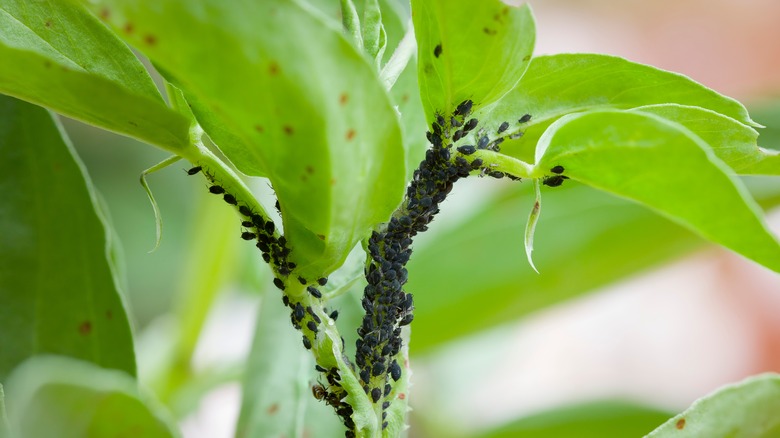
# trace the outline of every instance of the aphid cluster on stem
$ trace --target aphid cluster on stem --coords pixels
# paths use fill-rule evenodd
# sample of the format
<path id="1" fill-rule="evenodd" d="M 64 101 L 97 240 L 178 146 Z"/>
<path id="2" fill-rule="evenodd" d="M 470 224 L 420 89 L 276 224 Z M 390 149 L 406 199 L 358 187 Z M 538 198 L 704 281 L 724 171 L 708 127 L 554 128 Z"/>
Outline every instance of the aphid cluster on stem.
<path id="1" fill-rule="evenodd" d="M 562 175 L 564 171 L 564 167 L 560 165 L 557 165 L 550 169 L 550 172 L 554 174 L 554 175 L 543 178 L 542 183 L 543 184 L 550 187 L 555 187 L 559 186 L 567 179 L 569 179 L 569 177 Z"/>

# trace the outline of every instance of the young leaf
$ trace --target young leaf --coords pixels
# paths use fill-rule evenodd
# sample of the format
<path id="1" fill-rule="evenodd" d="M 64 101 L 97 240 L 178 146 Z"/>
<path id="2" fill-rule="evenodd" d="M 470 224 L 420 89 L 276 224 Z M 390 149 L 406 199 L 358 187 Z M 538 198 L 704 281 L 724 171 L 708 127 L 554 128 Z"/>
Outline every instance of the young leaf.
<path id="1" fill-rule="evenodd" d="M 771 438 L 780 435 L 780 418 L 777 414 L 780 409 L 780 377 L 776 374 L 765 374 L 749 378 L 741 382 L 726 386 L 697 401 L 687 410 L 671 419 L 645 437 L 648 438 L 665 438 L 669 437 L 680 438 L 697 437 L 720 438 Z"/>
<path id="2" fill-rule="evenodd" d="M 98 365 L 135 374 L 134 350 L 129 324 L 119 293 L 108 251 L 103 219 L 96 209 L 93 188 L 71 146 L 50 113 L 43 109 L 6 96 L 0 97 L 0 191 L 5 195 L 0 213 L 0 271 L 0 379 L 4 379 L 11 369 L 26 358 L 39 353 L 56 353 L 91 361 Z"/>
<path id="3" fill-rule="evenodd" d="M 517 7 L 510 6 L 498 0 L 412 0 L 413 19 L 418 46 L 418 72 L 421 96 L 427 119 L 432 122 L 436 111 L 451 112 L 462 100 L 471 99 L 477 108 L 493 103 L 510 91 L 518 82 L 528 66 L 535 43 L 535 24 L 530 8 L 527 4 Z"/>
<path id="4" fill-rule="evenodd" d="M 386 219 L 401 199 L 404 184 L 403 147 L 396 113 L 368 60 L 335 28 L 301 3 L 286 1 L 240 2 L 167 0 L 148 5 L 128 0 L 105 0 L 98 3 L 110 12 L 108 20 L 118 30 L 131 23 L 138 31 L 127 37 L 165 71 L 190 99 L 195 116 L 228 158 L 245 174 L 268 176 L 278 196 L 284 216 L 285 236 L 293 249 L 291 257 L 305 275 L 318 276 L 337 267 L 354 245 L 373 225 Z M 192 44 L 191 34 L 200 35 L 199 44 Z"/>
<path id="5" fill-rule="evenodd" d="M 2 384 L 0 384 L 0 438 L 9 438 L 9 433 L 8 424 L 5 406 L 5 396 Z"/>
<path id="6" fill-rule="evenodd" d="M 738 174 L 771 175 L 780 175 L 780 152 L 761 148 L 757 145 L 758 133 L 754 129 L 728 117 L 703 108 L 677 105 L 678 104 L 665 104 L 640 107 L 630 111 L 654 114 L 680 124 L 698 136 L 714 151 L 716 156 L 722 160 Z"/>
<path id="7" fill-rule="evenodd" d="M 721 95 L 685 76 L 612 56 L 592 54 L 561 54 L 534 58 L 516 88 L 494 106 L 477 115 L 480 120 L 493 120 L 496 124 L 503 121 L 516 122 L 525 114 L 532 115 L 528 123 L 513 123 L 507 134 L 520 130 L 526 132 L 520 139 L 502 144 L 502 152 L 529 161 L 538 139 L 551 123 L 563 115 L 592 109 L 615 108 L 629 109 L 640 106 L 671 103 L 701 107 L 729 117 L 745 125 L 758 126 L 751 120 L 745 107 L 735 100 Z"/>
<path id="8" fill-rule="evenodd" d="M 0 92 L 51 108 L 76 119 L 157 145 L 174 152 L 187 146 L 189 123 L 167 107 L 144 67 L 126 46 L 100 22 L 81 7 L 66 1 L 44 1 L 6 0 L 0 6 L 0 56 Z M 130 26 L 125 32 L 134 31 Z"/>
<path id="9" fill-rule="evenodd" d="M 540 273 L 533 262 L 532 256 L 533 248 L 533 243 L 536 226 L 539 218 L 541 205 L 541 196 L 539 180 L 537 178 L 534 182 L 535 201 L 528 219 L 524 237 L 525 250 L 528 262 L 531 267 L 535 272 Z"/>
<path id="10" fill-rule="evenodd" d="M 764 223 L 760 210 L 740 181 L 727 174 L 729 170 L 700 139 L 682 126 L 653 115 L 606 110 L 565 116 L 553 124 L 539 141 L 537 148 L 536 175 L 542 176 L 555 166 L 562 166 L 566 176 L 592 186 L 641 203 L 688 227 L 699 234 L 771 269 L 780 272 L 780 244 Z"/>
<path id="11" fill-rule="evenodd" d="M 13 372 L 7 382 L 8 414 L 10 427 L 16 437 L 60 437 L 64 438 L 97 437 L 103 438 L 132 436 L 155 438 L 171 438 L 180 436 L 155 403 L 139 391 L 136 381 L 123 372 L 101 368 L 90 363 L 60 356 L 43 355 L 33 357 L 20 364 Z"/>

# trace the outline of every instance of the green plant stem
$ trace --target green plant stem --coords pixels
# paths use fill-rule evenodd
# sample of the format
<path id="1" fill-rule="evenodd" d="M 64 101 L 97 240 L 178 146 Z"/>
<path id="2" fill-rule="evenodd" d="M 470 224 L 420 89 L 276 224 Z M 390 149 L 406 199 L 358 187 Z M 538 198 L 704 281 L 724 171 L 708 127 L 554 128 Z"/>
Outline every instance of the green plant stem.
<path id="1" fill-rule="evenodd" d="M 362 51 L 364 47 L 359 16 L 356 8 L 352 0 L 340 0 L 341 5 L 342 21 L 345 31 L 351 36 L 359 50 Z"/>

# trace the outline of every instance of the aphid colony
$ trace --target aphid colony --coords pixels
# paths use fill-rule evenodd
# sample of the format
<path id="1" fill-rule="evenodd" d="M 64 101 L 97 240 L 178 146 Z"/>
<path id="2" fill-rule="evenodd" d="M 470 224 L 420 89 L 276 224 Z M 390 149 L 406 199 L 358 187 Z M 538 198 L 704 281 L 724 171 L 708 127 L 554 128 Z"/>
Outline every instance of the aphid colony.
<path id="1" fill-rule="evenodd" d="M 246 230 L 241 233 L 241 238 L 248 241 L 256 240 L 256 246 L 262 253 L 263 260 L 274 267 L 279 276 L 274 278 L 273 284 L 282 291 L 286 289 L 283 277 L 288 277 L 297 266 L 294 262 L 289 261 L 290 250 L 285 237 L 279 235 L 272 220 L 252 211 L 247 205 L 239 204 L 235 196 L 226 192 L 225 188 L 215 183 L 212 176 L 204 171 L 205 175 L 212 183 L 208 191 L 213 194 L 222 195 L 225 202 L 238 208 L 239 213 L 244 217 L 241 223 Z M 353 411 L 351 406 L 341 402 L 347 394 L 340 384 L 341 377 L 337 368 L 325 369 L 317 364 L 316 370 L 324 374 L 330 386 L 326 389 L 321 384 L 314 394 L 336 409 L 336 413 L 341 417 L 348 430 L 353 430 L 355 426 L 351 416 Z M 283 294 L 282 301 L 291 311 L 291 322 L 294 327 L 303 332 L 302 341 L 305 349 L 311 349 L 318 334 L 322 320 L 311 306 L 306 306 L 300 301 L 294 302 L 287 294 Z M 322 294 L 320 290 L 303 277 L 298 276 L 297 280 L 306 287 L 307 292 L 315 299 L 322 299 Z M 187 170 L 187 175 L 195 175 L 203 169 L 200 165 Z M 315 283 L 321 287 L 327 285 L 327 278 L 318 278 Z M 333 320 L 338 319 L 338 311 L 334 310 L 328 316 Z M 278 200 L 274 207 L 281 212 Z"/>

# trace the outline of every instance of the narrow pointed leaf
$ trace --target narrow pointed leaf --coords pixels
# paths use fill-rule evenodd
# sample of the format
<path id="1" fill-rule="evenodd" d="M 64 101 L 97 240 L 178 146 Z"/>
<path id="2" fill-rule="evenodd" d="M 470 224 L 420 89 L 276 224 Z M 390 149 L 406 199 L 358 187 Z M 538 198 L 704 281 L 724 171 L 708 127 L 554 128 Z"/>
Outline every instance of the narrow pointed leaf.
<path id="1" fill-rule="evenodd" d="M 43 355 L 28 359 L 15 369 L 7 384 L 8 413 L 10 426 L 15 437 L 22 438 L 52 437 L 65 438 L 119 438 L 126 437 L 171 438 L 179 436 L 159 406 L 139 391 L 136 381 L 128 375 L 120 371 L 104 369 L 90 363 L 60 356 Z"/>
<path id="2" fill-rule="evenodd" d="M 185 95 L 201 125 L 234 165 L 245 174 L 268 176 L 282 206 L 286 238 L 294 250 L 290 256 L 304 275 L 320 275 L 338 266 L 354 245 L 373 225 L 386 219 L 401 199 L 404 184 L 403 147 L 397 115 L 371 63 L 342 35 L 342 30 L 303 3 L 291 1 L 225 2 L 218 0 L 169 0 L 145 4 L 127 0 L 102 0 L 96 8 L 110 11 L 108 21 L 119 30 L 131 23 L 137 31 L 126 38 L 153 60 Z M 201 35 L 201 44 L 191 44 L 191 34 Z"/>
<path id="3" fill-rule="evenodd" d="M 79 120 L 145 141 L 173 151 L 186 147 L 188 122 L 168 108 L 143 66 L 127 47 L 96 18 L 81 7 L 70 2 L 49 0 L 30 2 L 23 0 L 4 0 L 0 6 L 0 67 L 0 93 L 8 94 L 52 109 Z"/>
<path id="4" fill-rule="evenodd" d="M 735 100 L 719 94 L 685 76 L 612 56 L 593 54 L 561 54 L 535 57 L 517 87 L 494 106 L 477 115 L 481 121 L 491 121 L 496 124 L 506 121 L 512 123 L 507 135 L 522 130 L 526 134 L 518 140 L 505 142 L 501 147 L 504 153 L 528 160 L 532 157 L 537 140 L 551 123 L 566 114 L 594 109 L 613 108 L 629 109 L 640 106 L 671 103 L 705 108 L 733 119 L 745 125 L 756 126 L 744 106 Z M 528 123 L 517 123 L 525 113 L 532 117 Z"/>
<path id="5" fill-rule="evenodd" d="M 108 244 L 103 219 L 96 208 L 93 188 L 71 146 L 50 113 L 43 109 L 7 96 L 0 97 L 0 191 L 4 194 L 0 218 L 0 280 L 0 380 L 4 379 L 13 367 L 28 357 L 41 353 L 55 353 L 87 360 L 103 367 L 121 370 L 133 375 L 135 371 L 134 349 L 128 320 L 120 297 L 112 263 L 108 256 Z"/>
<path id="6" fill-rule="evenodd" d="M 476 108 L 490 104 L 501 98 L 517 84 L 528 66 L 535 43 L 535 24 L 530 8 L 527 4 L 518 7 L 510 6 L 498 0 L 412 0 L 413 19 L 418 45 L 418 72 L 421 96 L 427 119 L 431 122 L 436 111 L 450 114 L 462 100 L 471 99 Z"/>
<path id="7" fill-rule="evenodd" d="M 780 409 L 780 377 L 776 374 L 766 374 L 752 377 L 738 383 L 724 387 L 697 401 L 684 412 L 672 418 L 647 436 L 647 438 L 690 438 L 697 437 L 720 438 L 770 438 L 780 435 L 780 418 L 777 414 Z"/>
<path id="8" fill-rule="evenodd" d="M 541 205 L 541 198 L 540 185 L 538 180 L 534 180 L 535 201 L 528 219 L 524 237 L 525 250 L 528 263 L 535 272 L 540 273 L 533 262 L 532 256 L 534 236 L 537 222 L 539 218 Z"/>
<path id="9" fill-rule="evenodd" d="M 760 210 L 740 181 L 729 175 L 730 169 L 717 158 L 708 146 L 682 126 L 653 115 L 612 111 L 605 111 L 565 116 L 553 124 L 540 140 L 537 149 L 537 175 L 547 174 L 553 166 L 563 166 L 566 176 L 602 190 L 639 202 L 684 225 L 708 239 L 724 246 L 775 271 L 780 272 L 780 244 L 767 227 Z"/>

